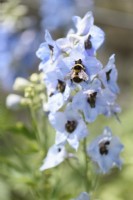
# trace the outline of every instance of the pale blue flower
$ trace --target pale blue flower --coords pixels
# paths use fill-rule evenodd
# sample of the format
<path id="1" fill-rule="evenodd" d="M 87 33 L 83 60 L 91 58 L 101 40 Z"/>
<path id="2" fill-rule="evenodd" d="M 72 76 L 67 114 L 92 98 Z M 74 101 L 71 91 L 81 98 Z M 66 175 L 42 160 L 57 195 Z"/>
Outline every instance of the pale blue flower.
<path id="1" fill-rule="evenodd" d="M 79 145 L 79 141 L 84 138 L 88 135 L 88 131 L 86 125 L 81 116 L 77 111 L 73 110 L 71 106 L 69 105 L 64 112 L 60 112 L 52 113 L 49 114 L 49 119 L 51 123 L 56 130 L 56 144 L 59 144 L 63 142 L 68 141 L 68 142 L 73 148 L 77 150 Z"/>
<path id="2" fill-rule="evenodd" d="M 109 59 L 109 60 L 106 66 L 105 65 L 105 69 L 104 67 L 99 74 L 99 76 L 103 83 L 105 87 L 107 87 L 114 93 L 119 93 L 119 88 L 117 84 L 117 79 L 118 75 L 117 70 L 115 64 L 115 55 L 113 54 Z"/>
<path id="3" fill-rule="evenodd" d="M 52 93 L 50 92 L 55 93 L 56 89 L 57 91 L 57 86 L 59 81 L 57 80 L 60 80 L 64 82 L 66 81 L 64 80 L 66 75 L 68 72 L 68 70 L 65 65 L 61 60 L 57 60 L 56 62 L 52 63 L 49 61 L 47 63 L 46 68 L 42 71 L 44 71 L 44 79 L 48 92 L 48 94 Z"/>
<path id="4" fill-rule="evenodd" d="M 89 12 L 81 19 L 80 17 L 76 16 L 73 17 L 73 20 L 75 24 L 77 31 L 75 34 L 70 34 L 69 38 L 70 37 L 74 37 L 72 38 L 78 39 L 76 40 L 84 46 L 89 55 L 94 55 L 97 49 L 100 47 L 104 40 L 104 32 L 98 27 L 94 25 L 94 19 L 92 13 L 93 12 Z"/>
<path id="5" fill-rule="evenodd" d="M 122 163 L 122 161 L 120 157 L 120 154 L 124 147 L 120 142 L 119 138 L 115 136 L 112 135 L 111 130 L 107 127 L 106 127 L 103 132 L 102 135 L 98 136 L 94 141 L 90 142 L 92 143 L 88 146 L 87 151 L 88 155 L 91 157 L 92 161 L 98 165 L 100 169 L 100 172 L 104 173 L 108 173 L 110 169 L 116 166 L 121 169 Z"/>
<path id="6" fill-rule="evenodd" d="M 94 56 L 95 53 L 98 48 L 100 47 L 104 40 L 104 32 L 98 27 L 94 25 L 94 20 L 93 16 L 91 12 L 88 12 L 84 17 L 82 20 L 80 17 L 76 16 L 73 17 L 73 20 L 77 29 L 76 33 L 75 31 L 71 29 L 68 33 L 66 37 L 67 38 L 62 38 L 57 40 L 57 45 L 62 51 L 68 53 L 66 54 L 70 54 L 71 50 L 72 50 L 78 46 L 80 46 L 81 49 L 84 49 L 84 54 L 91 56 Z"/>
<path id="7" fill-rule="evenodd" d="M 98 115 L 101 114 L 105 114 L 106 110 L 107 110 L 108 106 L 109 103 L 114 102 L 115 98 L 115 97 L 109 90 L 105 89 L 101 89 L 101 84 L 99 80 L 97 79 L 96 79 L 92 82 L 93 83 L 88 85 L 88 89 L 83 91 L 83 90 L 78 92 L 74 97 L 72 102 L 73 108 L 81 111 L 84 113 L 85 119 L 87 122 L 91 122 L 95 121 Z"/>
<path id="8" fill-rule="evenodd" d="M 48 110 L 51 112 L 55 112 L 59 110 L 66 102 L 68 99 L 70 95 L 71 89 L 67 84 L 64 84 L 66 83 L 60 80 L 58 80 L 57 88 L 60 83 L 60 85 L 62 84 L 64 88 L 62 91 L 55 91 L 55 93 L 51 95 L 48 99 Z"/>
<path id="9" fill-rule="evenodd" d="M 46 85 L 48 96 L 48 110 L 52 112 L 56 112 L 58 110 L 65 104 L 69 97 L 70 96 L 71 88 L 66 82 L 65 80 L 64 80 L 67 73 L 66 74 L 66 70 L 60 70 L 58 67 L 58 65 L 61 66 L 61 62 L 58 62 L 51 64 L 48 65 L 46 70 L 45 71 L 44 76 L 44 80 Z"/>

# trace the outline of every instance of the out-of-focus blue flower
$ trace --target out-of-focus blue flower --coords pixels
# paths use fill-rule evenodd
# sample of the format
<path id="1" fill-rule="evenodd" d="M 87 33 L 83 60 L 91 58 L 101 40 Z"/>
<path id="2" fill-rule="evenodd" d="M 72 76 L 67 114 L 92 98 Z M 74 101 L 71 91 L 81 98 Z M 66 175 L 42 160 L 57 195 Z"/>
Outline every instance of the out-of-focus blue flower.
<path id="1" fill-rule="evenodd" d="M 72 16 L 75 10 L 75 2 L 70 0 L 42 0 L 41 3 L 41 15 L 43 19 L 42 22 L 42 26 L 44 29 L 46 28 L 50 30 L 54 30 L 62 26 L 65 27 L 69 25 Z M 69 14 L 68 12 L 69 10 Z"/>
<path id="2" fill-rule="evenodd" d="M 109 60 L 106 66 L 102 70 L 99 74 L 99 76 L 103 83 L 105 87 L 107 87 L 114 93 L 119 93 L 119 88 L 117 84 L 117 79 L 118 75 L 117 70 L 115 64 L 115 55 L 113 54 L 109 59 Z"/>
<path id="3" fill-rule="evenodd" d="M 73 110 L 71 106 L 69 105 L 65 111 L 63 112 L 50 113 L 49 118 L 50 121 L 53 126 L 56 130 L 56 144 L 59 144 L 63 142 L 68 141 L 68 142 L 73 148 L 77 150 L 79 145 L 79 141 L 84 138 L 88 135 L 88 131 L 84 121 L 83 120 L 81 116 L 77 111 Z"/>
<path id="4" fill-rule="evenodd" d="M 83 192 L 75 199 L 72 200 L 90 200 L 88 193 L 84 192 Z"/>
<path id="5" fill-rule="evenodd" d="M 65 149 L 64 145 L 60 145 L 62 144 L 58 145 L 54 145 L 51 147 L 50 147 L 46 157 L 43 162 L 42 166 L 40 168 L 41 171 L 54 167 L 58 165 L 62 162 L 68 157 L 69 157 L 69 155 Z"/>
<path id="6" fill-rule="evenodd" d="M 33 69 L 35 69 L 37 62 L 37 60 L 35 56 L 35 51 L 40 42 L 40 34 L 36 29 L 34 26 L 34 20 L 31 16 L 25 17 L 26 12 L 27 10 L 26 6 L 22 5 L 21 5 L 19 1 L 8 1 L 10 2 L 5 2 L 4 1 L 2 9 L 3 8 L 1 19 L 2 19 L 0 25 L 0 58 L 1 62 L 0 63 L 0 69 L 2 72 L 0 75 L 0 80 L 2 83 L 3 88 L 9 90 L 11 89 L 15 78 L 19 76 L 27 78 L 31 73 Z"/>
<path id="7" fill-rule="evenodd" d="M 119 156 L 124 147 L 123 146 L 120 142 L 119 138 L 115 136 L 112 135 L 111 131 L 107 126 L 104 130 L 103 134 L 99 136 L 88 146 L 87 151 L 88 154 L 91 158 L 99 167 L 101 172 L 104 173 L 108 173 L 110 169 L 116 166 L 121 169 L 122 161 Z"/>
<path id="8" fill-rule="evenodd" d="M 2 84 L 5 89 L 10 89 L 12 86 L 14 80 L 17 76 L 26 77 L 29 75 L 31 70 L 35 67 L 35 63 L 37 63 L 36 59 L 34 55 L 37 44 L 39 43 L 38 34 L 35 30 L 31 29 L 24 31 L 21 33 L 17 33 L 17 31 L 9 30 L 8 29 L 5 25 L 1 25 L 0 36 L 0 41 L 1 45 L 0 50 L 0 61 L 1 59 L 0 65 L 0 69 L 4 72 L 0 74 L 0 79 L 2 80 Z M 6 77 L 7 81 L 5 83 L 5 79 Z"/>
<path id="9" fill-rule="evenodd" d="M 40 3 L 40 11 L 42 20 L 41 24 L 43 29 L 48 29 L 53 31 L 63 27 L 63 29 L 70 28 L 71 22 L 71 17 L 77 13 L 81 13 L 79 14 L 81 15 L 89 10 L 92 10 L 93 6 L 93 0 L 82 0 L 82 2 L 79 0 L 73 0 L 75 1 L 69 0 L 41 0 Z"/>

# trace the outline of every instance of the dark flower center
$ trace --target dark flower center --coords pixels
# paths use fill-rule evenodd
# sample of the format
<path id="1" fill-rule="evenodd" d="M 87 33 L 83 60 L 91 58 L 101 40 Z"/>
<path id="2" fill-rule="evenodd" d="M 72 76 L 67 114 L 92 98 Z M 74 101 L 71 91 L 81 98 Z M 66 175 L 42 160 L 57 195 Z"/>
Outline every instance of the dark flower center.
<path id="1" fill-rule="evenodd" d="M 54 94 L 52 91 L 49 95 L 49 97 L 52 97 Z"/>
<path id="2" fill-rule="evenodd" d="M 75 130 L 77 126 L 77 122 L 73 120 L 71 121 L 68 120 L 66 124 L 65 123 L 65 128 L 67 131 L 67 132 L 71 133 Z"/>
<path id="3" fill-rule="evenodd" d="M 90 104 L 91 108 L 95 108 L 96 98 L 97 92 L 93 92 L 95 93 L 91 93 L 87 99 L 87 102 Z"/>
<path id="4" fill-rule="evenodd" d="M 93 48 L 92 47 L 92 44 L 90 40 L 91 39 L 91 35 L 90 34 L 85 42 L 84 41 L 84 46 L 86 50 L 89 49 Z"/>
<path id="5" fill-rule="evenodd" d="M 108 82 L 110 79 L 110 74 L 112 70 L 111 68 L 107 73 L 106 71 L 106 78 Z"/>
<path id="6" fill-rule="evenodd" d="M 108 153 L 108 147 L 110 143 L 110 141 L 105 141 L 104 143 L 104 141 L 100 143 L 99 146 L 99 151 L 101 155 L 107 155 Z"/>
<path id="7" fill-rule="evenodd" d="M 53 52 L 54 47 L 52 45 L 48 44 L 50 50 Z"/>
<path id="8" fill-rule="evenodd" d="M 66 85 L 65 82 L 62 81 L 58 79 L 58 83 L 56 88 L 59 92 L 63 93 L 65 89 Z"/>
<path id="9" fill-rule="evenodd" d="M 61 152 L 61 148 L 58 148 L 58 152 Z"/>

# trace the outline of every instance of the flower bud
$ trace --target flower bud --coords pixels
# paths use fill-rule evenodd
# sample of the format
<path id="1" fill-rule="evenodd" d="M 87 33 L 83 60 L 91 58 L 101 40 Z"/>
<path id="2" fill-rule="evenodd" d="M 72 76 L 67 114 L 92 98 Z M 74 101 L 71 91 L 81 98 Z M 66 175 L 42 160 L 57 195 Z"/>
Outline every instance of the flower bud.
<path id="1" fill-rule="evenodd" d="M 39 81 L 39 75 L 37 73 L 33 73 L 30 77 L 30 81 L 35 83 Z"/>
<path id="2" fill-rule="evenodd" d="M 14 109 L 12 110 L 17 110 L 20 106 L 20 104 L 22 97 L 18 95 L 14 94 L 9 94 L 6 99 L 6 104 L 7 108 Z"/>
<path id="3" fill-rule="evenodd" d="M 27 80 L 23 78 L 19 77 L 17 78 L 16 79 L 14 83 L 13 88 L 15 91 L 24 91 L 24 89 L 28 86 L 30 82 Z"/>

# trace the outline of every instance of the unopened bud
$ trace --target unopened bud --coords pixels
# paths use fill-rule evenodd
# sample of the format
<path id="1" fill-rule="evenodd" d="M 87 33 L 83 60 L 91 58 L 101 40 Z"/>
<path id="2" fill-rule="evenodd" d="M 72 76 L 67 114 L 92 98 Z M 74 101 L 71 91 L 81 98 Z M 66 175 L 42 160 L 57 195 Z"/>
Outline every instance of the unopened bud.
<path id="1" fill-rule="evenodd" d="M 7 108 L 13 109 L 14 110 L 18 110 L 16 109 L 20 108 L 20 104 L 22 97 L 18 95 L 14 94 L 9 94 L 6 99 L 6 104 Z"/>
<path id="2" fill-rule="evenodd" d="M 30 82 L 27 80 L 23 78 L 19 77 L 17 78 L 16 79 L 14 83 L 13 88 L 15 91 L 24 91 L 24 89 L 28 86 Z"/>
<path id="3" fill-rule="evenodd" d="M 33 73 L 30 77 L 30 81 L 35 83 L 39 81 L 39 75 L 35 73 Z"/>

